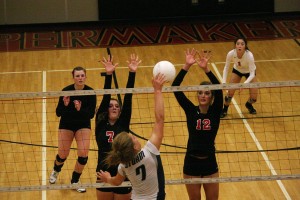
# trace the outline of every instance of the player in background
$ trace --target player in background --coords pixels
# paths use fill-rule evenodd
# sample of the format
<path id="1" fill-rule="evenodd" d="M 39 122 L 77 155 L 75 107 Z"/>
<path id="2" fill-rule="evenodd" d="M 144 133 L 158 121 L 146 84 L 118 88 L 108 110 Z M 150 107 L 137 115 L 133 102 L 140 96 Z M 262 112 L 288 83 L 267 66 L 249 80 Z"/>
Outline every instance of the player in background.
<path id="1" fill-rule="evenodd" d="M 49 181 L 52 185 L 56 182 L 58 174 L 60 173 L 63 166 L 70 152 L 70 149 L 73 141 L 75 138 L 77 145 L 77 153 L 78 157 L 72 175 L 71 184 L 78 184 L 81 175 L 84 168 L 87 163 L 88 159 L 88 154 L 90 145 L 91 123 L 91 119 L 94 117 L 96 104 L 96 95 L 81 95 L 79 96 L 60 96 L 58 104 L 56 110 L 56 114 L 60 119 L 58 135 L 58 153 L 54 162 L 53 170 L 50 176 Z M 64 88 L 63 91 L 90 90 L 94 89 L 85 84 L 86 80 L 86 70 L 82 67 L 79 66 L 74 68 L 72 72 L 74 83 Z M 77 191 L 80 192 L 86 192 L 86 188 L 78 188 Z"/>
<path id="2" fill-rule="evenodd" d="M 243 38 L 237 38 L 234 42 L 235 48 L 227 53 L 225 66 L 223 72 L 223 78 L 222 83 L 226 83 L 228 73 L 229 69 L 230 63 L 233 62 L 233 68 L 232 73 L 230 79 L 230 83 L 239 83 L 244 76 L 246 79 L 244 83 L 252 83 L 257 82 L 256 73 L 256 66 L 254 62 L 254 57 L 252 53 L 249 49 L 247 45 L 247 40 Z M 250 95 L 245 105 L 248 110 L 250 114 L 256 114 L 256 111 L 253 105 L 257 100 L 258 92 L 258 88 L 249 88 Z M 235 92 L 235 89 L 231 89 L 226 93 L 225 100 L 223 110 L 221 114 L 221 118 L 226 117 L 228 110 L 230 104 Z"/>

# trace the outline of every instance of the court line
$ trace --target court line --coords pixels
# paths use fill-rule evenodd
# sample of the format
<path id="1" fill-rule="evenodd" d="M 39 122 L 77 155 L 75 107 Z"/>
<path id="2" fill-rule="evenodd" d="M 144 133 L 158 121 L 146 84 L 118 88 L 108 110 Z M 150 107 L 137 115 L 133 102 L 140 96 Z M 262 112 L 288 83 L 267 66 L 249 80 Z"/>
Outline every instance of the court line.
<path id="1" fill-rule="evenodd" d="M 47 117 L 46 113 L 47 109 L 47 102 L 46 98 L 43 99 L 42 108 L 42 145 L 43 143 L 42 152 L 42 185 L 46 185 L 47 184 L 46 179 L 47 181 L 47 167 L 46 163 L 47 157 L 47 147 L 46 149 L 47 141 L 47 131 L 46 127 L 47 121 Z M 42 76 L 42 91 L 45 92 L 47 91 L 46 85 L 47 86 L 46 82 L 47 78 L 47 72 L 45 71 L 43 71 Z M 42 200 L 46 200 L 47 198 L 47 194 L 45 190 L 43 190 L 42 193 Z"/>
<path id="2" fill-rule="evenodd" d="M 242 120 L 249 133 L 253 140 L 259 150 L 264 150 L 261 145 L 255 134 L 250 126 L 248 122 L 245 118 L 239 106 L 233 96 L 232 101 L 232 103 L 237 111 L 237 112 L 239 115 L 243 120 Z M 268 157 L 265 152 L 260 152 L 266 163 L 268 167 L 273 175 L 277 175 L 277 173 Z M 286 198 L 286 199 L 290 200 L 291 198 L 281 180 L 276 180 L 276 181 L 280 188 Z M 222 77 L 215 63 L 211 63 L 216 74 L 220 81 L 221 79 L 222 81 Z"/>

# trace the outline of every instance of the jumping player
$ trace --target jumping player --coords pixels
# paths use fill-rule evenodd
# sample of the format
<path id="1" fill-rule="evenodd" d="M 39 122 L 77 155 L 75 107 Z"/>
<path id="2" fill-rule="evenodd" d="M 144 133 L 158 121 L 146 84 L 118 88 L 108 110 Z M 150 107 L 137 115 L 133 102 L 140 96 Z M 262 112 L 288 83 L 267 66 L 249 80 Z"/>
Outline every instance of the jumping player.
<path id="1" fill-rule="evenodd" d="M 149 140 L 147 142 L 143 148 L 142 148 L 140 143 L 134 135 L 123 132 L 116 136 L 113 142 L 112 150 L 109 153 L 106 159 L 106 163 L 110 166 L 118 165 L 118 173 L 113 177 L 109 172 L 100 170 L 97 175 L 100 181 L 114 185 L 120 185 L 127 176 L 132 185 L 132 200 L 142 199 L 155 200 L 165 200 L 165 184 L 163 168 L 159 150 L 163 139 L 164 117 L 164 106 L 162 90 L 163 83 L 167 82 L 164 75 L 160 74 L 153 78 L 152 82 L 154 89 L 154 98 L 155 120 L 153 130 Z"/>
<path id="2" fill-rule="evenodd" d="M 112 144 L 114 139 L 117 135 L 123 131 L 129 132 L 129 128 L 130 124 L 132 109 L 132 93 L 126 93 L 124 97 L 124 103 L 122 109 L 119 101 L 115 98 L 111 98 L 111 94 L 105 94 L 97 111 L 96 116 L 96 131 L 95 131 L 98 148 L 98 161 L 96 171 L 97 173 L 101 170 L 110 172 L 113 177 L 117 174 L 117 166 L 112 166 L 108 167 L 104 161 L 108 153 L 111 149 Z M 100 200 L 104 199 L 125 200 L 130 200 L 131 193 L 132 187 L 121 187 L 119 188 L 113 187 L 111 188 L 96 188 L 97 199 Z M 131 54 L 129 61 L 127 61 L 129 70 L 129 74 L 127 83 L 126 88 L 134 88 L 135 78 L 137 68 L 141 61 L 135 54 Z M 115 70 L 115 68 L 118 64 L 113 64 L 113 57 L 109 56 L 107 59 L 103 58 L 102 62 L 105 68 L 106 72 L 105 80 L 104 89 L 111 89 L 112 75 Z"/>
<path id="3" fill-rule="evenodd" d="M 187 149 L 184 161 L 183 171 L 185 179 L 190 178 L 206 178 L 219 177 L 218 168 L 215 153 L 215 140 L 220 124 L 220 114 L 222 110 L 223 98 L 222 90 L 201 90 L 197 92 L 198 105 L 194 105 L 186 96 L 182 91 L 174 92 L 174 94 L 178 102 L 186 114 L 187 125 L 189 137 L 188 138 Z M 193 64 L 197 63 L 200 68 L 201 67 L 211 82 L 205 81 L 201 82 L 200 85 L 220 84 L 218 80 L 209 68 L 207 64 L 211 54 L 203 51 L 199 54 L 200 58 L 196 60 L 196 55 L 198 52 L 194 49 L 187 49 L 186 54 L 186 60 L 185 64 L 180 71 L 173 82 L 172 86 L 179 86 L 182 82 L 189 69 Z M 218 199 L 219 191 L 219 183 L 210 183 L 208 184 L 203 184 L 203 186 L 207 199 Z M 186 188 L 188 193 L 189 199 L 201 199 L 201 190 L 202 184 L 186 184 Z"/>

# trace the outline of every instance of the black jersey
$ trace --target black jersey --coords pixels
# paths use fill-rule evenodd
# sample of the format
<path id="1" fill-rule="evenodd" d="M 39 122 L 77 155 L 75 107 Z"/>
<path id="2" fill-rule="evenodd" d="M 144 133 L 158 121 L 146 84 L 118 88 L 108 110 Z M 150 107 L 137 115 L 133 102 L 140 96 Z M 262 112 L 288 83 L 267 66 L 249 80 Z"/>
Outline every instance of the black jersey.
<path id="1" fill-rule="evenodd" d="M 109 169 L 104 164 L 104 160 L 111 148 L 114 137 L 120 133 L 124 131 L 129 132 L 130 121 L 131 117 L 132 109 L 132 93 L 126 93 L 124 97 L 121 113 L 118 119 L 115 123 L 111 126 L 108 120 L 108 110 L 110 102 L 111 96 L 110 94 L 104 94 L 102 101 L 96 114 L 96 128 L 95 132 L 96 136 L 96 140 L 98 147 L 98 160 L 97 171 L 102 170 L 110 171 L 112 176 L 116 175 L 117 171 L 117 167 L 113 167 Z M 127 84 L 126 88 L 133 88 L 135 80 L 135 72 L 129 72 Z M 112 75 L 106 75 L 104 89 L 111 89 Z"/>
<path id="2" fill-rule="evenodd" d="M 64 128 L 72 130 L 77 130 L 81 128 L 91 128 L 91 124 L 90 120 L 94 117 L 96 105 L 96 95 L 83 95 L 79 96 L 70 96 L 70 102 L 67 107 L 64 105 L 63 96 L 60 97 L 59 100 L 56 110 L 56 115 L 60 118 L 59 129 Z M 77 100 L 81 101 L 81 110 L 77 111 L 74 104 L 73 100 Z M 75 88 L 74 84 L 72 84 L 62 89 L 64 90 L 61 91 L 70 91 L 75 90 Z M 86 84 L 83 89 L 84 90 L 92 90 L 94 89 L 88 86 Z"/>
<path id="3" fill-rule="evenodd" d="M 212 104 L 209 108 L 206 114 L 201 113 L 198 105 L 194 105 L 185 95 L 183 92 L 174 92 L 176 98 L 178 102 L 185 112 L 186 116 L 187 124 L 189 135 L 187 147 L 187 154 L 198 156 L 206 156 L 211 154 L 215 152 L 215 146 L 214 144 L 220 122 L 220 115 L 222 110 L 223 104 L 223 97 L 222 90 L 216 90 L 214 96 L 214 100 Z M 172 86 L 179 86 L 183 80 L 183 79 L 186 74 L 188 72 L 182 69 L 177 76 L 173 82 Z M 212 72 L 205 73 L 213 84 L 219 84 L 219 82 Z"/>

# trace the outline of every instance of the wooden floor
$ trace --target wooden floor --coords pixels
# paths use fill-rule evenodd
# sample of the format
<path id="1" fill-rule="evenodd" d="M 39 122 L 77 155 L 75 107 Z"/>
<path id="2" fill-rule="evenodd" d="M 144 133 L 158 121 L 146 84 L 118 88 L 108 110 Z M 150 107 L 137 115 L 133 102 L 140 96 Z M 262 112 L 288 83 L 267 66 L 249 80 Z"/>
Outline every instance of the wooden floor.
<path id="1" fill-rule="evenodd" d="M 300 110 L 299 106 L 300 96 L 300 88 L 279 90 L 270 88 L 261 90 L 256 106 L 258 112 L 257 116 L 270 116 L 276 115 L 271 105 L 276 105 L 277 100 L 281 106 L 280 110 L 283 115 L 285 111 L 297 116 L 288 119 L 260 118 L 252 118 L 246 111 L 244 104 L 248 97 L 248 91 L 244 90 L 241 94 L 236 93 L 235 98 L 237 105 L 231 105 L 228 120 L 222 120 L 216 143 L 217 149 L 233 151 L 238 150 L 257 150 L 257 145 L 246 126 L 250 127 L 263 149 L 277 149 L 287 146 L 291 147 L 300 146 L 299 118 Z M 103 89 L 103 78 L 99 74 L 104 71 L 99 61 L 103 56 L 108 56 L 105 48 L 97 49 L 63 50 L 16 52 L 0 53 L 0 72 L 1 78 L 0 93 L 28 92 L 59 91 L 65 86 L 72 83 L 71 70 L 76 66 L 82 66 L 88 69 L 87 76 L 87 84 L 95 89 Z M 120 89 L 126 86 L 127 72 L 126 61 L 131 53 L 135 53 L 142 59 L 142 63 L 137 73 L 135 87 L 151 87 L 152 68 L 156 62 L 163 60 L 168 60 L 175 64 L 178 73 L 185 60 L 185 49 L 190 48 L 211 50 L 213 54 L 210 67 L 219 78 L 222 73 L 227 52 L 233 48 L 233 42 L 178 45 L 113 48 L 111 52 L 114 56 L 114 62 L 120 64 L 116 72 Z M 249 47 L 255 57 L 259 82 L 300 80 L 300 46 L 293 39 L 283 40 L 249 41 Z M 220 184 L 220 199 L 240 200 L 267 199 L 300 199 L 300 179 L 296 180 L 235 182 Z M 32 180 L 44 180 L 43 184 L 48 184 L 47 178 L 51 170 L 54 157 L 56 153 L 56 148 L 46 148 L 46 171 L 41 170 L 42 166 L 41 147 L 30 147 L 0 142 L 0 155 L 1 161 L 0 168 L 12 176 L 17 175 L 17 179 L 26 186 L 27 182 L 20 174 L 11 169 L 22 169 L 23 165 L 15 167 L 13 163 L 4 160 L 13 158 L 19 161 L 23 159 L 27 169 L 32 169 L 24 173 L 38 177 Z M 273 175 L 262 154 L 257 152 L 255 153 L 243 153 L 217 154 L 221 177 Z M 166 136 L 163 143 L 184 147 L 187 140 L 184 114 L 172 94 L 166 94 L 167 122 L 179 121 L 176 123 L 166 123 Z M 0 199 L 64 199 L 69 200 L 80 197 L 80 199 L 96 199 L 95 189 L 88 189 L 86 194 L 79 194 L 72 190 L 58 190 L 15 192 L 0 192 Z M 300 150 L 294 151 L 268 152 L 267 156 L 275 170 L 278 174 L 300 174 Z M 147 111 L 153 102 L 151 94 L 134 95 L 133 125 L 132 130 L 147 138 L 151 125 L 143 125 L 143 130 L 141 134 L 139 122 L 151 122 L 152 110 Z M 183 155 L 184 150 L 164 146 L 161 148 L 167 180 L 182 178 Z M 53 146 L 57 145 L 56 133 L 57 129 L 57 119 L 54 114 L 57 98 L 47 100 L 47 132 L 47 145 Z M 7 127 L 11 134 L 1 131 L 0 140 L 14 139 L 34 143 L 38 142 L 41 133 L 31 134 L 30 138 L 18 135 L 13 127 Z M 167 200 L 181 200 L 188 199 L 184 185 L 166 185 Z M 198 85 L 202 80 L 207 79 L 201 70 L 194 66 L 184 80 L 183 85 Z M 96 157 L 96 152 L 91 150 L 89 162 L 84 172 L 82 182 L 88 182 L 95 177 Z M 71 154 L 66 163 L 60 176 L 59 183 L 67 185 L 74 164 L 75 154 Z M 233 120 L 241 115 L 235 108 L 240 108 L 245 117 L 250 117 L 245 123 L 240 120 Z M 0 173 L 0 187 L 9 186 L 4 184 L 8 178 L 5 174 Z M 28 131 L 41 128 L 38 123 L 32 123 Z M 21 155 L 23 151 L 33 152 L 31 155 L 17 157 L 17 150 Z M 92 142 L 91 149 L 97 149 L 94 137 L 91 137 Z M 15 112 L 26 108 L 22 102 L 22 108 L 15 107 Z M 101 97 L 97 97 L 99 105 Z M 174 151 L 178 154 L 166 153 Z M 13 150 L 15 155 L 9 154 Z M 191 98 L 195 94 L 191 92 Z M 5 106 L 1 104 L 1 109 Z M 283 98 L 286 102 L 282 103 Z"/>

